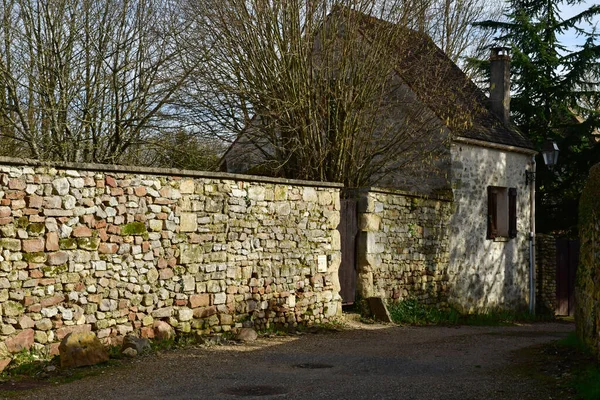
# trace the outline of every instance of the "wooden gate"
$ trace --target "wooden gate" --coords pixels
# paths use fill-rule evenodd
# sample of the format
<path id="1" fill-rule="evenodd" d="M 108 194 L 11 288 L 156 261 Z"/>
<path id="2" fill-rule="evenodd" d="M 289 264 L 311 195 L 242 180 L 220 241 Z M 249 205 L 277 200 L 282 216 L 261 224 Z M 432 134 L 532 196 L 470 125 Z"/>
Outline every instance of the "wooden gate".
<path id="1" fill-rule="evenodd" d="M 570 316 L 574 315 L 575 305 L 575 283 L 576 271 L 579 259 L 579 240 L 556 239 L 557 261 L 556 288 L 557 309 L 556 311 L 557 315 Z"/>
<path id="2" fill-rule="evenodd" d="M 339 270 L 339 277 L 341 289 L 342 304 L 353 304 L 355 301 L 357 276 L 356 263 L 356 239 L 358 231 L 357 210 L 357 202 L 353 199 L 341 199 L 340 223 L 338 229 L 340 233 L 342 258 Z"/>

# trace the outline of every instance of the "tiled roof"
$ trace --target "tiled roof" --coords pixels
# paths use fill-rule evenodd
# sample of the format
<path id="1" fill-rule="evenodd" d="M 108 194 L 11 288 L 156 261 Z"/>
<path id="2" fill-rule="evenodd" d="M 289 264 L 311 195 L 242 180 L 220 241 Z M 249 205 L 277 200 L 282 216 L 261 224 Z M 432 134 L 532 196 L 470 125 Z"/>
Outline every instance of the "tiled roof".
<path id="1" fill-rule="evenodd" d="M 456 136 L 530 149 L 534 146 L 513 124 L 506 124 L 488 108 L 488 99 L 484 94 L 448 56 L 425 34 L 404 28 L 402 34 L 390 35 L 398 38 L 390 44 L 390 51 L 398 51 L 398 60 L 397 72 L 427 106 L 441 118 Z M 371 30 L 386 29 L 398 29 L 398 27 L 379 19 L 356 13 L 357 17 L 362 19 L 361 24 L 364 36 L 368 37 Z"/>

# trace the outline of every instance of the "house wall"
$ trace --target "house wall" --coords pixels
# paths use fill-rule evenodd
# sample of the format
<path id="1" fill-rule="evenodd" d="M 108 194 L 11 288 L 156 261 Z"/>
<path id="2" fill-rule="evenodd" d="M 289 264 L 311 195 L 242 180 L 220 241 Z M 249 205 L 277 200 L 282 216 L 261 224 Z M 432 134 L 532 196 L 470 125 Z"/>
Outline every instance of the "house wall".
<path id="1" fill-rule="evenodd" d="M 220 332 L 235 329 L 244 320 L 252 320 L 257 328 L 263 328 L 273 324 L 292 325 L 325 322 L 341 313 L 338 273 L 340 259 L 339 218 L 339 185 L 264 178 L 226 174 L 82 164 L 47 164 L 2 158 L 0 162 L 0 305 L 1 312 L 0 342 L 10 343 L 16 334 L 34 337 L 38 346 L 53 346 L 73 330 L 94 330 L 102 340 L 111 341 L 132 331 L 151 337 L 153 321 L 164 320 L 180 331 Z M 318 263 L 318 256 L 326 256 L 325 262 Z"/>
<path id="2" fill-rule="evenodd" d="M 416 298 L 425 304 L 435 304 L 443 309 L 447 304 L 449 286 L 447 270 L 449 255 L 448 225 L 451 209 L 451 199 L 444 197 L 425 197 L 397 190 L 374 188 L 365 188 L 352 193 L 358 200 L 358 215 L 359 229 L 357 251 L 358 292 L 361 297 L 381 297 L 391 301 L 396 301 L 408 298 Z"/>
<path id="3" fill-rule="evenodd" d="M 454 201 L 452 216 L 450 223 L 450 258 L 449 268 L 450 302 L 463 311 L 471 312 L 495 308 L 519 308 L 527 306 L 529 291 L 529 249 L 530 215 L 530 187 L 525 185 L 525 172 L 531 160 L 530 155 L 482 147 L 460 143 L 454 143 L 451 149 L 452 163 L 451 169 Z M 499 238 L 492 240 L 486 239 L 487 231 L 487 186 L 515 187 L 517 191 L 517 237 L 513 239 Z"/>

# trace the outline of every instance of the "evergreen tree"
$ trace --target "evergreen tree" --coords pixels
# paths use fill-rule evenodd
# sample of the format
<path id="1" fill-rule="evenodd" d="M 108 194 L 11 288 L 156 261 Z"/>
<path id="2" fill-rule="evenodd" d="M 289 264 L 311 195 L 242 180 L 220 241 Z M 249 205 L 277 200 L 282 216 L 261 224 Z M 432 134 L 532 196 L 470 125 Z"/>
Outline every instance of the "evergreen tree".
<path id="1" fill-rule="evenodd" d="M 496 33 L 496 44 L 512 48 L 511 70 L 512 86 L 511 115 L 515 124 L 526 134 L 540 151 L 548 139 L 556 142 L 561 150 L 558 164 L 552 171 L 545 167 L 540 153 L 537 162 L 537 224 L 539 232 L 551 232 L 563 234 L 572 234 L 576 232 L 577 218 L 577 204 L 590 167 L 600 161 L 600 113 L 599 102 L 600 54 L 599 35 L 590 23 L 600 12 L 600 6 L 594 5 L 568 19 L 561 18 L 561 6 L 586 4 L 581 0 L 511 0 L 504 21 L 486 21 L 477 24 Z M 583 44 L 569 49 L 560 38 L 569 30 L 575 30 Z"/>

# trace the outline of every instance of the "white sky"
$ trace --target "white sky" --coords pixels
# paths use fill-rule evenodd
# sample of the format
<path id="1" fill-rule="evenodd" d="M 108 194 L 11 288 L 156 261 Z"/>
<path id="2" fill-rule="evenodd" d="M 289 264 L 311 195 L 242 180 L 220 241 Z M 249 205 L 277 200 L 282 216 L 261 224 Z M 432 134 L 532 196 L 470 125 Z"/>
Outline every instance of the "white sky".
<path id="1" fill-rule="evenodd" d="M 592 0 L 587 0 L 586 2 L 579 5 L 567 6 L 569 5 L 563 5 L 561 10 L 561 14 L 564 19 L 571 17 L 583 11 L 596 3 L 596 1 Z M 567 46 L 575 50 L 576 46 L 582 44 L 584 40 L 582 37 L 578 37 L 575 31 L 571 30 L 564 35 L 560 37 L 561 41 Z M 600 29 L 600 17 L 597 16 L 592 22 L 592 24 L 587 26 L 583 24 L 581 26 L 586 28 L 590 28 L 595 25 Z"/>

